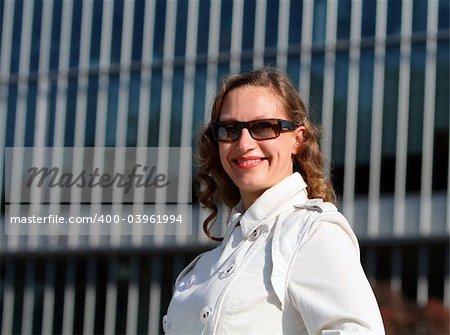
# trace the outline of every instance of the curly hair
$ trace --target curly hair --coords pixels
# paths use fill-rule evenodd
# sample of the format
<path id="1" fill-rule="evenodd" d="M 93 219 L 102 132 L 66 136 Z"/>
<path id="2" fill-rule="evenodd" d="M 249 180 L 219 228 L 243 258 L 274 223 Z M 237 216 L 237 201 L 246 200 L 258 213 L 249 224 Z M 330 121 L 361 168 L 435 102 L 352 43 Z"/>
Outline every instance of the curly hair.
<path id="1" fill-rule="evenodd" d="M 220 161 L 218 143 L 213 137 L 212 124 L 219 121 L 221 111 L 224 100 L 230 91 L 244 86 L 269 88 L 277 96 L 290 120 L 296 124 L 304 126 L 303 140 L 298 153 L 293 158 L 294 171 L 301 173 L 307 185 L 308 198 L 321 198 L 325 201 L 336 202 L 335 192 L 330 181 L 325 177 L 323 169 L 324 163 L 324 157 L 319 145 L 321 133 L 319 127 L 311 122 L 307 108 L 301 99 L 297 90 L 285 72 L 271 67 L 265 67 L 261 69 L 227 77 L 223 81 L 217 92 L 212 106 L 210 123 L 203 128 L 200 134 L 197 151 L 198 170 L 197 174 L 200 188 L 197 193 L 201 206 L 211 211 L 203 224 L 203 230 L 208 237 L 214 240 L 222 240 L 211 234 L 210 229 L 218 214 L 218 204 L 222 202 L 230 208 L 234 207 L 240 200 L 239 190 L 224 170 Z"/>

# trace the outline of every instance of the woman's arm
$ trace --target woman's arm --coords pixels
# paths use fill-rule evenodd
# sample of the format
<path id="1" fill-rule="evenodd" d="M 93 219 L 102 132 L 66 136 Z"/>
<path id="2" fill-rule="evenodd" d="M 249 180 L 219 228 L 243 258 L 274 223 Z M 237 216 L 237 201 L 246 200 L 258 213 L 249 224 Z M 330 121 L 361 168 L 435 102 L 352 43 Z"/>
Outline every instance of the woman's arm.
<path id="1" fill-rule="evenodd" d="M 321 221 L 315 226 L 308 239 L 297 251 L 293 258 L 288 276 L 288 297 L 289 301 L 302 317 L 309 334 L 384 334 L 384 329 L 379 309 L 373 292 L 361 266 L 359 258 L 359 248 L 354 243 L 346 231 L 336 223 Z"/>

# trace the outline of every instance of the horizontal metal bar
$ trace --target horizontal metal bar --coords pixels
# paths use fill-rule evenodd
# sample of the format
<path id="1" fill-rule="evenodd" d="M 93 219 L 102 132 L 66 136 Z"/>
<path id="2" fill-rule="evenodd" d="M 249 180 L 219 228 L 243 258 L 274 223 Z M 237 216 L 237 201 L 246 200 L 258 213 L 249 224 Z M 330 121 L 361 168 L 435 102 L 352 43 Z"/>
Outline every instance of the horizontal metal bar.
<path id="1" fill-rule="evenodd" d="M 211 243 L 199 245 L 195 243 L 179 246 L 143 246 L 138 248 L 130 246 L 122 246 L 112 248 L 108 246 L 102 246 L 93 248 L 89 247 L 80 246 L 76 248 L 52 249 L 35 249 L 31 250 L 27 249 L 5 250 L 0 251 L 1 257 L 5 260 L 26 258 L 27 260 L 36 258 L 81 257 L 87 256 L 92 257 L 134 256 L 139 255 L 155 255 L 180 254 L 189 253 L 198 254 L 214 248 L 217 244 Z M 435 236 L 419 237 L 405 237 L 401 238 L 389 237 L 379 237 L 375 239 L 364 238 L 360 238 L 359 242 L 361 249 L 373 247 L 387 247 L 392 246 L 398 247 L 415 246 L 426 247 L 439 245 L 442 246 L 450 246 L 450 236 L 442 235 Z"/>
<path id="2" fill-rule="evenodd" d="M 66 78 L 68 79 L 80 76 L 85 76 L 116 75 L 122 72 L 136 72 L 144 70 L 162 70 L 163 67 L 179 67 L 189 65 L 201 65 L 211 63 L 220 63 L 231 59 L 252 60 L 254 55 L 254 49 L 243 50 L 239 53 L 223 52 L 219 52 L 213 56 L 206 54 L 201 54 L 194 56 L 178 56 L 159 60 L 155 59 L 150 63 L 146 61 L 135 61 L 128 63 L 114 63 L 107 66 L 98 66 L 87 68 L 70 68 L 65 71 L 57 70 L 46 73 L 40 72 L 34 72 L 26 74 L 12 74 L 8 77 L 4 77 L 0 78 L 0 85 L 10 85 L 25 81 L 37 81 L 44 77 L 50 80 L 55 80 L 59 78 Z M 345 39 L 336 40 L 335 44 L 324 43 L 308 46 L 291 44 L 287 50 L 287 56 L 294 56 L 306 51 L 306 48 L 313 53 L 327 51 L 332 45 L 337 51 L 344 50 L 358 46 L 362 49 L 372 47 L 380 43 L 384 45 L 389 46 L 398 44 L 403 41 L 407 40 L 413 43 L 425 42 L 429 39 L 435 39 L 439 41 L 450 39 L 450 30 L 442 30 L 435 33 L 415 33 L 409 36 L 395 35 L 391 35 L 382 40 L 372 37 L 363 38 L 356 41 Z M 264 53 L 267 57 L 276 56 L 279 51 L 276 47 L 264 48 Z"/>

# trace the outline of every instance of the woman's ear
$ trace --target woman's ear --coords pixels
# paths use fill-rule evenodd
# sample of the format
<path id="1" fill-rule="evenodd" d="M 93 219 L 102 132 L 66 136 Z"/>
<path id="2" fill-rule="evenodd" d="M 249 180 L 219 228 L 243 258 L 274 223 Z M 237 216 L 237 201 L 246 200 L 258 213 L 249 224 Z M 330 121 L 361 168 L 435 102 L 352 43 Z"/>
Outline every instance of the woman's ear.
<path id="1" fill-rule="evenodd" d="M 295 141 L 292 152 L 293 155 L 297 154 L 302 148 L 303 147 L 304 139 L 305 126 L 301 125 L 294 130 L 294 136 L 293 136 Z"/>

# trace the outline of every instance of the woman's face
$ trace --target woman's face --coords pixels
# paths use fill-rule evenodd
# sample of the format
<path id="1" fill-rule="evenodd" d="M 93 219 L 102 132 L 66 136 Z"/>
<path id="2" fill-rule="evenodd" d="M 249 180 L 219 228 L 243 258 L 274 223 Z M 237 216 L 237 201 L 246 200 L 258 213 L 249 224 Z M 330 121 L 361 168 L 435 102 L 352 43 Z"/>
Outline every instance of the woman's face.
<path id="1" fill-rule="evenodd" d="M 243 128 L 239 139 L 233 142 L 219 142 L 219 152 L 222 165 L 228 175 L 239 189 L 244 203 L 246 198 L 256 199 L 266 190 L 293 173 L 292 155 L 298 151 L 302 138 L 304 127 L 300 126 L 295 131 L 281 132 L 278 138 L 263 140 L 256 140 L 251 137 L 248 129 Z M 226 96 L 223 102 L 219 121 L 249 121 L 271 118 L 289 120 L 279 99 L 270 88 L 245 86 L 230 91 Z"/>

